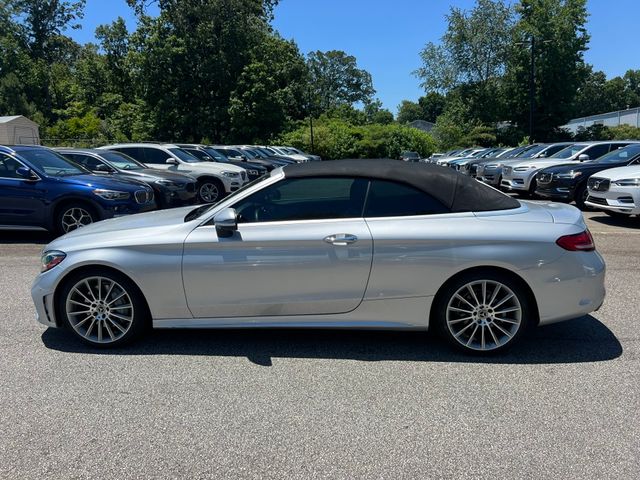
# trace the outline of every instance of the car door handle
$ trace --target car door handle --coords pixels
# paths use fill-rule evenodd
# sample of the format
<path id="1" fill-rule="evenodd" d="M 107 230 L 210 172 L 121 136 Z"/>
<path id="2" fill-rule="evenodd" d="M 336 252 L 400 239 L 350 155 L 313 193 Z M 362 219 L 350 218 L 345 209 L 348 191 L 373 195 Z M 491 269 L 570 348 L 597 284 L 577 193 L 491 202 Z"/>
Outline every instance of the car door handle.
<path id="1" fill-rule="evenodd" d="M 356 235 L 350 234 L 333 234 L 335 235 L 330 235 L 324 238 L 324 241 L 333 245 L 340 246 L 345 246 L 357 242 L 358 238 Z"/>

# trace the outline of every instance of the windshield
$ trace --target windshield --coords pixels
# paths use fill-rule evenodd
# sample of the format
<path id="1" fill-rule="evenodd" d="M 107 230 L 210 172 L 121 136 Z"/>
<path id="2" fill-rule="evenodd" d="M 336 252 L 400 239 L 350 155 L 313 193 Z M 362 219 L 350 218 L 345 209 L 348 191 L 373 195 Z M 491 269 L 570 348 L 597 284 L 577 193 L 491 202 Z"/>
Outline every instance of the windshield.
<path id="1" fill-rule="evenodd" d="M 181 160 L 188 163 L 196 163 L 200 162 L 200 160 L 194 156 L 183 150 L 178 148 L 168 148 L 169 153 L 170 152 Z"/>
<path id="2" fill-rule="evenodd" d="M 243 149 L 242 152 L 250 159 L 255 159 L 257 156 L 258 155 L 254 152 L 248 149 Z"/>
<path id="3" fill-rule="evenodd" d="M 197 218 L 203 215 L 217 205 L 217 202 L 212 204 L 206 204 L 198 207 L 188 213 L 184 218 L 184 222 L 188 222 Z M 222 200 L 226 201 L 229 199 L 233 198 L 248 188 L 253 186 L 271 177 L 268 175 L 264 175 L 252 181 L 242 186 L 242 187 L 228 195 Z"/>
<path id="4" fill-rule="evenodd" d="M 585 144 L 575 144 L 560 151 L 548 158 L 567 159 L 573 157 L 583 150 L 589 146 Z"/>
<path id="5" fill-rule="evenodd" d="M 615 150 L 611 152 L 596 160 L 594 163 L 602 164 L 615 163 L 622 163 L 633 160 L 636 157 L 640 156 L 640 144 L 636 144 Z"/>
<path id="6" fill-rule="evenodd" d="M 56 177 L 74 175 L 85 174 L 90 172 L 79 165 L 68 160 L 55 152 L 45 149 L 31 149 L 27 150 L 19 150 L 19 155 L 31 163 L 35 169 L 40 171 L 48 176 L 52 176 Z"/>
<path id="7" fill-rule="evenodd" d="M 227 157 L 226 157 L 216 150 L 210 147 L 205 147 L 204 149 L 207 154 L 213 158 L 218 162 L 225 163 L 230 163 Z"/>
<path id="8" fill-rule="evenodd" d="M 147 168 L 146 166 L 138 162 L 125 154 L 115 151 L 105 151 L 99 153 L 100 157 L 107 161 L 110 164 L 117 169 L 124 170 L 141 170 Z"/>

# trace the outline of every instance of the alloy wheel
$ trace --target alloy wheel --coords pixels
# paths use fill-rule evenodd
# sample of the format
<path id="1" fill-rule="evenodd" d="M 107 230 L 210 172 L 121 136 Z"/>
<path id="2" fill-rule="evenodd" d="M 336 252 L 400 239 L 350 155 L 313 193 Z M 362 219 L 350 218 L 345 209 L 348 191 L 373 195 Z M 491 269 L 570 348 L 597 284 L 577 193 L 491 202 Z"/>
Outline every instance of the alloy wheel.
<path id="1" fill-rule="evenodd" d="M 90 213 L 86 209 L 79 207 L 72 207 L 64 212 L 61 218 L 61 224 L 63 232 L 67 233 L 76 229 L 93 223 L 93 219 Z"/>
<path id="2" fill-rule="evenodd" d="M 94 343 L 106 344 L 115 342 L 127 334 L 133 324 L 134 318 L 134 308 L 131 296 L 121 285 L 112 279 L 100 276 L 93 276 L 81 280 L 70 289 L 66 299 L 66 314 L 72 328 L 84 339 Z"/>
<path id="3" fill-rule="evenodd" d="M 200 196 L 203 201 L 207 203 L 215 202 L 219 198 L 220 194 L 219 189 L 217 185 L 213 183 L 203 183 L 200 188 Z"/>
<path id="4" fill-rule="evenodd" d="M 453 338 L 463 347 L 478 351 L 490 351 L 506 345 L 514 338 L 521 327 L 523 316 L 523 310 L 517 295 L 508 287 L 502 283 L 492 280 L 475 280 L 464 285 L 456 291 L 450 299 L 446 309 L 446 325 Z"/>

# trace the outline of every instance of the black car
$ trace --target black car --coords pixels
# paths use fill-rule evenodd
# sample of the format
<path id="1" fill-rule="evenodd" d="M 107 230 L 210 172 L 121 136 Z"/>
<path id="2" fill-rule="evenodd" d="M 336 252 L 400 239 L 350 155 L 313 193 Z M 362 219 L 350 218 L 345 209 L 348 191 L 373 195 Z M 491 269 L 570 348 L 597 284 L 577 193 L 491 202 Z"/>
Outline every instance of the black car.
<path id="1" fill-rule="evenodd" d="M 109 175 L 115 178 L 133 179 L 144 182 L 153 188 L 158 208 L 171 208 L 195 203 L 197 190 L 195 178 L 185 174 L 148 168 L 143 164 L 125 154 L 113 150 L 89 149 L 57 148 L 57 152 L 72 161 L 81 165 L 95 174 Z"/>
<path id="2" fill-rule="evenodd" d="M 265 167 L 270 171 L 276 168 L 297 162 L 289 160 L 274 157 L 258 156 L 258 155 L 242 149 L 238 147 L 216 145 L 211 147 L 221 154 L 233 161 L 237 161 L 257 163 Z"/>
<path id="3" fill-rule="evenodd" d="M 410 162 L 418 162 L 422 159 L 421 158 L 418 152 L 412 151 L 402 151 L 400 155 L 399 160 Z"/>
<path id="4" fill-rule="evenodd" d="M 245 169 L 249 180 L 252 181 L 260 177 L 270 171 L 266 167 L 255 162 L 231 160 L 221 153 L 216 150 L 212 147 L 206 145 L 194 144 L 176 144 L 181 148 L 201 160 L 233 164 Z"/>
<path id="5" fill-rule="evenodd" d="M 581 163 L 564 164 L 546 168 L 540 171 L 537 177 L 537 188 L 534 192 L 541 197 L 565 201 L 575 201 L 578 207 L 583 208 L 588 195 L 587 186 L 588 179 L 595 173 L 608 169 L 640 163 L 640 144 L 636 143 L 613 151 L 595 160 Z"/>

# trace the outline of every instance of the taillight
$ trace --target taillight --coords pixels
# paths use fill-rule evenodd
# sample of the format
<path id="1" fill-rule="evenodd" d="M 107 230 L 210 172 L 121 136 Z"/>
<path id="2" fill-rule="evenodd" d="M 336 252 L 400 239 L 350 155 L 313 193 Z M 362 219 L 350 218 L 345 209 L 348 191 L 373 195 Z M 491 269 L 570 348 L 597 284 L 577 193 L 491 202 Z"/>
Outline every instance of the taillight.
<path id="1" fill-rule="evenodd" d="M 591 251 L 595 250 L 595 243 L 589 229 L 577 234 L 562 236 L 556 242 L 559 246 L 569 251 Z"/>

